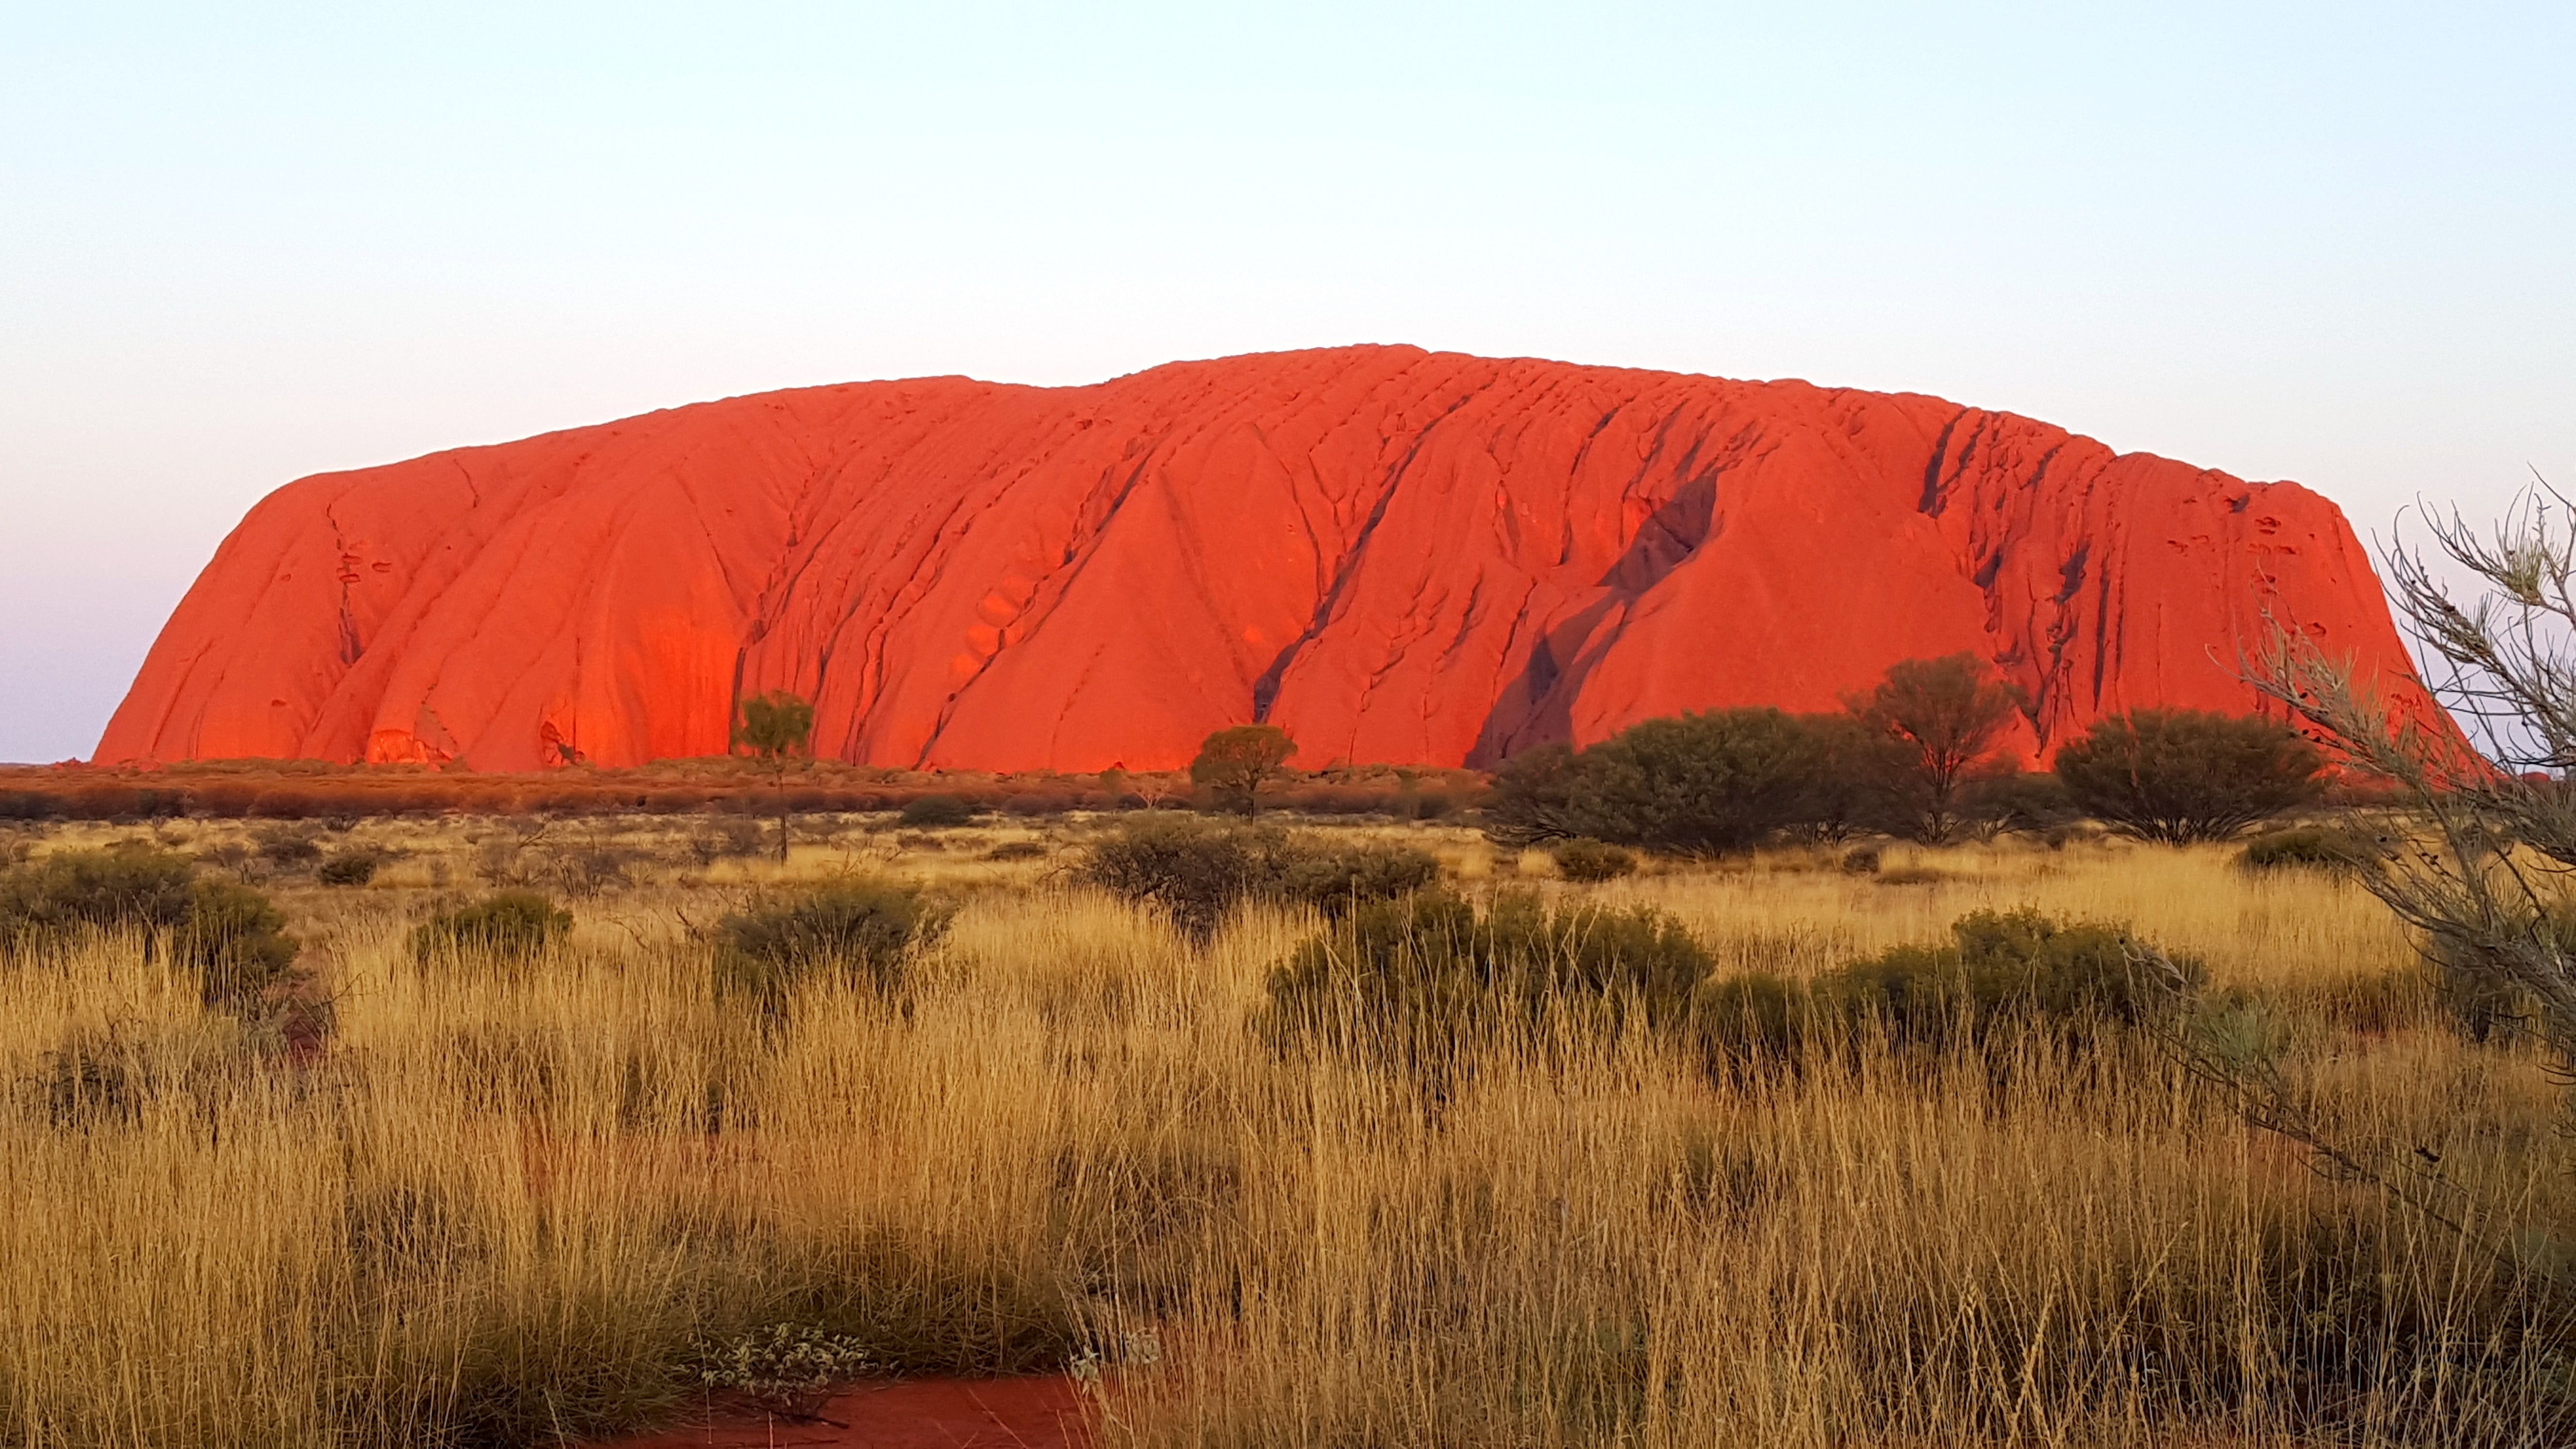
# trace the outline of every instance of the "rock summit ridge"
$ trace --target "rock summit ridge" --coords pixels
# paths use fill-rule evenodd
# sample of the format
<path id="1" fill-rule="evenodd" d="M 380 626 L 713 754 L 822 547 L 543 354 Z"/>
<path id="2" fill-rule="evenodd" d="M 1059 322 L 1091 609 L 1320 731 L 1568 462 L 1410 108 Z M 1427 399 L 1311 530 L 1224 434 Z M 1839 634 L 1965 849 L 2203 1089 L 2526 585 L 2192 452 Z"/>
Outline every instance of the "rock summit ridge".
<path id="1" fill-rule="evenodd" d="M 1366 346 L 1176 363 L 1090 386 L 1041 388 L 942 377 L 756 394 L 286 484 L 250 510 L 170 618 L 96 751 L 99 762 L 255 757 L 458 763 L 493 771 L 723 753 L 736 700 L 780 688 L 815 701 L 817 754 L 894 768 L 1171 768 L 1215 728 L 1263 719 L 1300 741 L 1298 760 L 1487 765 L 1542 741 L 1590 742 L 1654 714 L 1749 703 L 1825 710 L 1900 659 L 1969 651 L 1991 660 L 2031 701 L 2021 748 L 2036 756 L 2106 714 L 2154 704 L 2252 711 L 2236 662 L 2277 619 L 2373 676 L 2403 677 L 2407 661 L 2366 555 L 2334 505 L 2295 483 L 2260 483 L 2106 445 L 2037 421 L 1920 396 Z"/>

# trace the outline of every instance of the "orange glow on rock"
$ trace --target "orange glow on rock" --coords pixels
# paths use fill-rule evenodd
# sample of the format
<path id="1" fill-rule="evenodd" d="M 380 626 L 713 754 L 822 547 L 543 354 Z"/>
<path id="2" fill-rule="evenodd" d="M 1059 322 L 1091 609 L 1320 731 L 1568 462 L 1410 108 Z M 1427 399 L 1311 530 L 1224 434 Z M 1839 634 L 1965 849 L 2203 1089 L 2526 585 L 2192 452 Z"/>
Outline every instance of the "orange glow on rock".
<path id="1" fill-rule="evenodd" d="M 1215 729 L 1260 720 L 1286 727 L 1306 760 L 1482 765 L 1549 739 L 1593 740 L 1650 715 L 1743 703 L 1825 710 L 1900 659 L 1974 650 L 2034 701 L 2020 745 L 2035 756 L 2105 714 L 2153 704 L 2250 711 L 2235 661 L 2276 618 L 2369 673 L 2401 674 L 2405 659 L 2368 560 L 2334 505 L 2293 483 L 2257 484 L 1928 397 L 1364 347 L 1174 364 L 1090 387 L 1042 389 L 947 378 L 813 388 L 747 397 L 288 484 L 250 511 L 170 619 L 96 751 L 101 762 L 252 756 L 466 764 L 494 771 L 723 752 L 735 698 L 785 688 L 816 702 L 816 751 L 860 764 L 966 769 L 1174 769 Z"/>

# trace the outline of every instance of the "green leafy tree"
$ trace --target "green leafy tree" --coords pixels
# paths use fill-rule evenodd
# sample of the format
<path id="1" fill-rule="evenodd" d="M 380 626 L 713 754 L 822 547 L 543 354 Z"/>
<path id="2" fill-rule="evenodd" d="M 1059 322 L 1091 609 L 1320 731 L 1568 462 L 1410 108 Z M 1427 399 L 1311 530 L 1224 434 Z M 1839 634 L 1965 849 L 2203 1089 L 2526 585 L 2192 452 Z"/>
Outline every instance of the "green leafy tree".
<path id="1" fill-rule="evenodd" d="M 1886 791 L 1898 821 L 1915 837 L 1933 843 L 1948 841 L 1965 822 L 1964 799 L 1977 774 L 1991 770 L 1997 749 L 2025 702 L 2017 688 L 1992 677 L 1989 664 L 1972 654 L 1961 653 L 1939 658 L 1902 661 L 1890 667 L 1877 687 L 1846 698 L 1846 708 L 1885 744 Z"/>
<path id="2" fill-rule="evenodd" d="M 1645 721 L 1578 753 L 1553 745 L 1513 758 L 1498 775 L 1488 812 L 1496 838 L 1510 845 L 1583 838 L 1692 855 L 1709 855 L 1744 849 L 1811 816 L 1820 746 L 1806 723 L 1775 708 L 1715 710 Z"/>
<path id="3" fill-rule="evenodd" d="M 1257 814 L 1260 789 L 1280 772 L 1297 747 L 1284 729 L 1268 724 L 1233 726 L 1208 735 L 1189 770 L 1192 783 L 1207 790 L 1219 808 L 1250 815 Z"/>
<path id="4" fill-rule="evenodd" d="M 789 840 L 789 816 L 784 789 L 784 778 L 791 765 L 808 750 L 815 714 L 813 704 L 787 690 L 775 690 L 743 700 L 732 736 L 733 748 L 751 753 L 771 770 L 776 795 L 779 827 L 779 858 L 782 864 L 787 860 Z"/>
<path id="5" fill-rule="evenodd" d="M 2322 790 L 2323 752 L 2288 725 L 2263 718 L 2183 709 L 2147 709 L 2105 719 L 2059 751 L 2053 769 L 2078 807 L 2135 838 L 2171 844 L 2228 839 L 2246 827 L 2313 800 Z"/>

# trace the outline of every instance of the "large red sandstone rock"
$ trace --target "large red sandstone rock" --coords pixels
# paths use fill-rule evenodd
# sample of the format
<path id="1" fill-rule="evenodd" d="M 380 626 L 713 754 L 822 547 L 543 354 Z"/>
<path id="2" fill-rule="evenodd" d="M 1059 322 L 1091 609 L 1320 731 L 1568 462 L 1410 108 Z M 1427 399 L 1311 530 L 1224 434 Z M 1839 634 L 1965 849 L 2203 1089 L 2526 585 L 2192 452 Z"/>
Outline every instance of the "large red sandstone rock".
<path id="1" fill-rule="evenodd" d="M 1301 742 L 1298 762 L 1488 763 L 1543 740 L 1591 741 L 1654 714 L 1745 703 L 1822 710 L 1899 659 L 1968 650 L 1993 660 L 2033 702 L 2024 747 L 2041 750 L 2106 713 L 2157 704 L 2251 710 L 2236 654 L 2277 619 L 2380 674 L 2405 663 L 2369 562 L 2336 507 L 2293 483 L 2257 484 L 1934 398 L 1366 347 L 1175 364 L 1090 387 L 1044 389 L 944 378 L 779 391 L 289 484 L 251 510 L 170 619 L 98 748 L 100 761 L 257 756 L 534 767 L 576 757 L 607 765 L 723 751 L 736 698 L 781 687 L 817 701 L 817 752 L 884 766 L 1089 769 L 1180 765 L 1213 728 L 1267 718 Z"/>

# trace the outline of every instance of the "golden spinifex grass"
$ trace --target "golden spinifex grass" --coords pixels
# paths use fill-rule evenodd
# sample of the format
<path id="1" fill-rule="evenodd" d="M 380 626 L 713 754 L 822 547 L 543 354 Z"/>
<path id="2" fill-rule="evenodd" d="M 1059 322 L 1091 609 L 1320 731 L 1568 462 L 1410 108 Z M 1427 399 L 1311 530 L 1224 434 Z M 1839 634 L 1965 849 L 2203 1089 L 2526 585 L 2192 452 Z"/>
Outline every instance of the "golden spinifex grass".
<path id="1" fill-rule="evenodd" d="M 910 1371 L 1052 1368 L 1089 1353 L 1113 1366 L 1101 1432 L 1111 1444 L 2532 1443 L 2567 1434 L 2575 1394 L 2553 1236 L 2570 1207 L 2557 1089 L 2528 1055 L 2456 1042 L 2411 976 L 2407 947 L 2364 895 L 2312 871 L 2248 877 L 2223 852 L 2009 845 L 1889 854 L 1884 881 L 1802 852 L 1579 889 L 1677 912 L 1726 964 L 1808 973 L 1941 928 L 1978 904 L 2125 921 L 2270 1006 L 2316 1117 L 2362 1152 L 2437 1156 L 2466 1240 L 2252 1132 L 2139 1040 L 2038 1037 L 1924 1060 L 1860 1040 L 1825 1067 L 1711 1073 L 1685 1041 L 1558 1016 L 1487 1039 L 1436 1084 L 1381 1063 L 1279 1053 L 1250 1028 L 1268 973 L 1318 922 L 1254 910 L 1197 953 L 1155 920 L 1060 884 L 1049 858 L 983 859 L 1004 831 L 904 837 L 817 824 L 789 875 L 865 867 L 935 882 L 961 904 L 951 932 L 894 999 L 826 982 L 801 995 L 783 1033 L 717 995 L 697 926 L 779 877 L 760 860 L 702 861 L 663 823 L 589 826 L 630 880 L 580 902 L 573 939 L 535 962 L 413 961 L 405 941 L 439 877 L 463 882 L 494 823 L 367 824 L 355 833 L 411 852 L 363 891 L 275 883 L 337 999 L 338 1037 L 318 1061 L 280 1054 L 147 962 L 143 941 L 104 938 L 9 959 L 0 1029 L 0 1441 L 59 1446 L 550 1444 L 684 1409 L 702 1346 L 784 1321 L 830 1328 Z M 1411 829 L 1480 890 L 1521 878 L 1464 833 Z"/>

